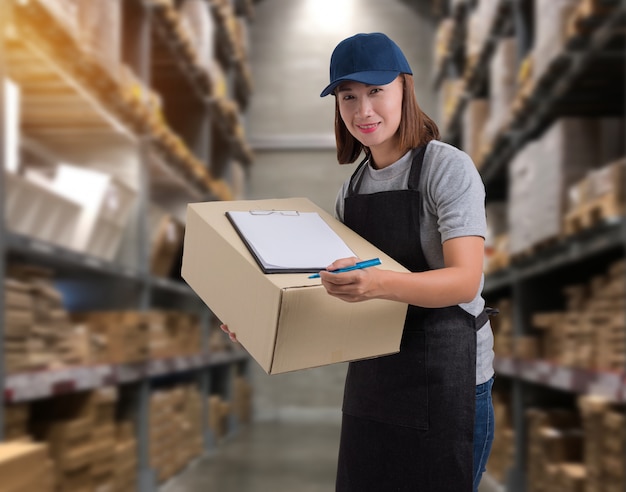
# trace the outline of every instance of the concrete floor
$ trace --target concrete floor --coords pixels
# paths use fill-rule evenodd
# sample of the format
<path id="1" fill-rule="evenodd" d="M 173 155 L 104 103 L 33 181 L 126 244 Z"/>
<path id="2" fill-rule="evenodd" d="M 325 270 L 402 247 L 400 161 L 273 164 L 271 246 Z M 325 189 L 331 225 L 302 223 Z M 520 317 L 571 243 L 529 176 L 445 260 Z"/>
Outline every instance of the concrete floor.
<path id="1" fill-rule="evenodd" d="M 313 419 L 309 422 L 279 421 L 258 422 L 243 429 L 237 434 L 221 444 L 214 453 L 192 463 L 184 472 L 161 487 L 161 492 L 264 492 L 333 492 L 334 488 L 338 442 L 340 427 L 337 423 L 322 423 Z M 502 492 L 487 476 L 481 485 L 479 492 Z"/>
<path id="2" fill-rule="evenodd" d="M 214 454 L 191 464 L 185 472 L 162 487 L 160 492 L 259 492 L 263 491 L 282 492 L 333 492 L 336 468 L 338 426 L 314 424 L 297 425 L 274 422 L 265 422 L 255 424 L 243 429 L 234 437 L 223 443 Z"/>

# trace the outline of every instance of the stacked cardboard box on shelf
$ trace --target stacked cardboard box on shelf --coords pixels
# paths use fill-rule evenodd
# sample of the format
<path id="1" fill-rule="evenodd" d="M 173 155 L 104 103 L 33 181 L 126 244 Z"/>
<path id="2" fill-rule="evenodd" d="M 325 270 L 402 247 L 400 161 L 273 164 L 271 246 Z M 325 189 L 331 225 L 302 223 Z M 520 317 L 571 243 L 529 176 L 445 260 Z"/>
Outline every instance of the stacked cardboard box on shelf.
<path id="1" fill-rule="evenodd" d="M 27 284 L 13 279 L 6 279 L 4 285 L 5 306 L 4 325 L 5 367 L 8 374 L 29 368 L 28 359 L 28 341 L 34 324 L 33 301 Z"/>
<path id="2" fill-rule="evenodd" d="M 532 324 L 534 328 L 541 330 L 539 355 L 558 364 L 597 370 L 622 370 L 626 362 L 625 308 L 626 290 L 623 279 L 626 271 L 626 261 L 622 260 L 612 264 L 604 274 L 599 274 L 587 284 L 565 287 L 564 292 L 566 303 L 566 311 L 538 312 L 532 316 Z"/>
<path id="3" fill-rule="evenodd" d="M 2 481 L 1 486 L 3 492 L 56 492 L 53 467 L 48 454 L 48 448 L 45 444 L 21 442 L 0 443 L 0 475 Z"/>
<path id="4" fill-rule="evenodd" d="M 118 397 L 117 387 L 103 387 L 90 392 L 78 393 L 65 395 L 49 400 L 40 400 L 31 404 L 32 416 L 30 430 L 33 438 L 46 444 L 53 466 L 53 471 L 57 485 L 55 492 L 107 492 L 118 491 L 132 492 L 136 486 L 136 472 L 137 458 L 136 442 L 131 421 L 116 422 L 116 409 Z"/>
<path id="5" fill-rule="evenodd" d="M 85 325 L 90 333 L 92 344 L 92 362 L 102 364 L 118 364 L 145 361 L 149 358 L 149 327 L 143 314 L 135 311 L 93 311 L 91 312 L 73 313 L 72 317 L 75 322 Z"/>
<path id="6" fill-rule="evenodd" d="M 469 13 L 467 24 L 467 31 L 465 43 L 466 67 L 473 69 L 480 54 L 484 47 L 488 37 L 492 30 L 498 8 L 499 8 L 498 2 L 487 0 L 482 0 L 475 3 L 474 7 Z"/>
<path id="7" fill-rule="evenodd" d="M 253 390 L 252 386 L 248 381 L 248 380 L 241 376 L 236 376 L 233 385 L 233 412 L 239 423 L 247 424 L 251 422 L 253 408 L 252 405 Z"/>
<path id="8" fill-rule="evenodd" d="M 576 485 L 569 491 L 578 491 L 583 492 L 584 481 L 576 478 L 582 465 L 583 453 L 583 434 L 579 418 L 576 412 L 568 410 L 529 408 L 526 413 L 528 425 L 528 453 L 527 458 L 528 470 L 527 474 L 529 492 L 545 492 L 562 491 L 564 486 Z"/>
<path id="9" fill-rule="evenodd" d="M 150 404 L 150 460 L 160 482 L 165 481 L 177 473 L 192 459 L 200 455 L 203 450 L 202 425 L 202 403 L 198 390 L 190 386 L 180 386 L 169 390 L 161 390 L 153 393 Z"/>
<path id="10" fill-rule="evenodd" d="M 8 374 L 31 369 L 44 369 L 75 364 L 84 363 L 83 354 L 73 342 L 74 328 L 69 319 L 69 315 L 63 304 L 62 294 L 53 284 L 53 272 L 48 269 L 10 264 L 7 273 L 9 279 L 5 283 L 5 298 L 7 302 L 5 340 L 5 346 Z"/>
<path id="11" fill-rule="evenodd" d="M 484 127 L 483 146 L 489 146 L 497 135 L 508 122 L 511 115 L 511 108 L 517 88 L 517 40 L 512 37 L 500 38 L 497 43 L 492 57 L 489 64 L 489 117 Z"/>
<path id="12" fill-rule="evenodd" d="M 532 55 L 533 57 L 533 74 L 536 80 L 544 75 L 550 64 L 563 50 L 567 37 L 567 26 L 569 18 L 579 2 L 578 0 L 535 0 L 534 11 L 534 42 Z"/>
<path id="13" fill-rule="evenodd" d="M 81 205 L 71 197 L 63 196 L 52 189 L 48 180 L 41 179 L 39 175 L 26 170 L 23 174 L 11 172 L 5 172 L 6 183 L 5 222 L 7 229 L 15 233 L 30 237 L 65 248 L 71 248 L 73 239 L 81 212 Z"/>
<path id="14" fill-rule="evenodd" d="M 508 251 L 508 234 L 507 211 L 507 206 L 506 202 L 500 201 L 490 201 L 485 206 L 486 210 L 487 228 L 485 239 L 485 251 L 484 270 L 485 274 L 489 274 L 507 267 L 510 262 Z"/>
<path id="15" fill-rule="evenodd" d="M 150 357 L 154 359 L 193 355 L 201 352 L 202 346 L 200 325 L 197 316 L 182 312 L 174 311 L 154 311 L 144 313 L 148 325 Z"/>
<path id="16" fill-rule="evenodd" d="M 19 441 L 29 440 L 28 425 L 30 414 L 30 407 L 28 403 L 18 403 L 14 404 L 9 404 L 4 406 L 4 436 L 6 441 L 21 440 Z"/>
<path id="17" fill-rule="evenodd" d="M 184 231 L 184 227 L 181 222 L 171 215 L 162 211 L 154 206 L 151 211 L 151 243 L 150 257 L 151 273 L 156 276 L 167 277 L 169 276 L 176 258 L 180 253 L 182 246 Z"/>
<path id="18" fill-rule="evenodd" d="M 449 48 L 456 24 L 452 18 L 444 18 L 438 25 L 435 37 L 434 65 L 440 70 L 442 70 L 443 65 L 449 54 Z"/>
<path id="19" fill-rule="evenodd" d="M 180 7 L 180 23 L 183 30 L 191 45 L 193 56 L 198 66 L 207 71 L 211 70 L 211 63 L 215 55 L 215 47 L 214 43 L 215 35 L 215 30 L 213 18 L 210 13 L 210 6 L 204 0 L 185 0 Z"/>
<path id="20" fill-rule="evenodd" d="M 115 485 L 113 490 L 118 491 L 132 491 L 136 489 L 137 475 L 137 441 L 135 436 L 133 424 L 130 420 L 118 422 L 116 426 L 116 442 L 114 450 L 114 481 Z"/>
<path id="21" fill-rule="evenodd" d="M 214 394 L 208 397 L 207 416 L 208 428 L 212 433 L 216 441 L 226 437 L 229 431 L 229 423 L 232 410 L 231 402 L 226 401 L 220 394 Z"/>
<path id="22" fill-rule="evenodd" d="M 460 99 L 463 95 L 465 90 L 465 81 L 461 78 L 452 79 L 448 78 L 442 82 L 442 86 L 439 95 L 439 125 L 441 129 L 445 129 L 449 125 L 454 112 Z"/>
<path id="23" fill-rule="evenodd" d="M 80 48 L 115 81 L 119 82 L 119 75 L 122 51 L 122 0 L 109 0 L 105 2 L 95 2 L 88 0 L 80 0 L 80 7 L 78 13 L 78 23 L 80 30 Z"/>
<path id="24" fill-rule="evenodd" d="M 33 406 L 34 423 L 33 428 L 35 438 L 48 444 L 55 467 L 58 485 L 60 492 L 71 492 L 92 490 L 93 482 L 91 471 L 93 452 L 92 432 L 93 428 L 90 400 L 90 394 L 70 394 L 55 400 L 54 405 L 40 404 Z"/>
<path id="25" fill-rule="evenodd" d="M 115 415 L 118 393 L 116 387 L 106 387 L 91 392 L 92 408 L 92 431 L 91 435 L 92 447 L 91 475 L 95 490 L 104 492 L 114 490 L 115 480 L 115 462 L 117 438 L 116 434 Z"/>
<path id="26" fill-rule="evenodd" d="M 626 202 L 626 158 L 622 158 L 596 169 L 590 170 L 584 178 L 570 187 L 568 197 L 568 206 L 567 213 L 564 219 L 564 230 L 567 235 L 574 234 L 603 222 L 607 222 L 618 219 L 624 215 L 624 209 Z"/>
<path id="27" fill-rule="evenodd" d="M 525 253 L 559 238 L 562 233 L 563 218 L 565 213 L 569 187 L 583 177 L 589 169 L 599 165 L 598 156 L 602 154 L 601 143 L 601 135 L 602 121 L 598 119 L 565 118 L 557 120 L 538 140 L 530 142 L 514 157 L 509 169 L 510 195 L 509 205 L 510 245 L 511 255 Z"/>
<path id="28" fill-rule="evenodd" d="M 625 480 L 623 457 L 626 450 L 626 416 L 623 409 L 611 403 L 603 397 L 590 395 L 580 396 L 578 403 L 581 413 L 585 438 L 584 457 L 587 473 L 587 490 L 612 492 L 624 490 Z"/>
<path id="29" fill-rule="evenodd" d="M 483 142 L 485 125 L 488 120 L 490 112 L 490 107 L 489 100 L 485 98 L 476 98 L 470 100 L 467 105 L 463 117 L 463 137 L 462 148 L 472 159 L 475 164 L 480 160 L 480 154 L 483 148 Z"/>

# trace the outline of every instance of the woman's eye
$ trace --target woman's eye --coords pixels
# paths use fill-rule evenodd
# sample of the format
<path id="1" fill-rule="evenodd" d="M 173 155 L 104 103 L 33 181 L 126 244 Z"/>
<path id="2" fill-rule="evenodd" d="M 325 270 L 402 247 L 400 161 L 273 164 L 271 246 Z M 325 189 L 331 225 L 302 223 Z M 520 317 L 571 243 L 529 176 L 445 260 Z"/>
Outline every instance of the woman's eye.
<path id="1" fill-rule="evenodd" d="M 370 93 L 373 94 L 380 92 L 382 90 L 379 88 L 374 88 L 372 89 L 371 89 Z"/>

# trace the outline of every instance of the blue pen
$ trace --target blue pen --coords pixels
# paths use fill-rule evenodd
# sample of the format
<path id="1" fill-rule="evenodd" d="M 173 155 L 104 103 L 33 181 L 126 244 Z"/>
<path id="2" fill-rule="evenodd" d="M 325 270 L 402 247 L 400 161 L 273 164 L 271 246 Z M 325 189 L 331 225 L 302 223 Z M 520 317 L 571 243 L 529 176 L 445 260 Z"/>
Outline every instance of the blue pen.
<path id="1" fill-rule="evenodd" d="M 374 266 L 380 265 L 382 263 L 378 257 L 373 259 L 367 260 L 359 262 L 352 266 L 331 271 L 330 273 L 341 273 L 359 269 L 362 269 Z M 320 278 L 320 274 L 318 272 L 307 277 L 310 279 L 316 278 Z"/>

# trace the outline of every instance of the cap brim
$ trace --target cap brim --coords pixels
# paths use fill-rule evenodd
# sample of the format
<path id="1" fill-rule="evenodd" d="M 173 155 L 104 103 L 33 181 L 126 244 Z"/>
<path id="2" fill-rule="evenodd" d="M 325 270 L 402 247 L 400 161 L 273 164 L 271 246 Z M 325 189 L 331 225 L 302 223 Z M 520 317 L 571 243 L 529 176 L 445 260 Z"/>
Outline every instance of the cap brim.
<path id="1" fill-rule="evenodd" d="M 351 74 L 349 74 L 334 81 L 330 84 L 321 92 L 320 97 L 324 97 L 332 93 L 338 85 L 349 81 L 358 82 L 369 85 L 386 85 L 394 81 L 399 76 L 401 72 L 393 71 L 366 71 L 364 72 L 358 72 Z"/>

